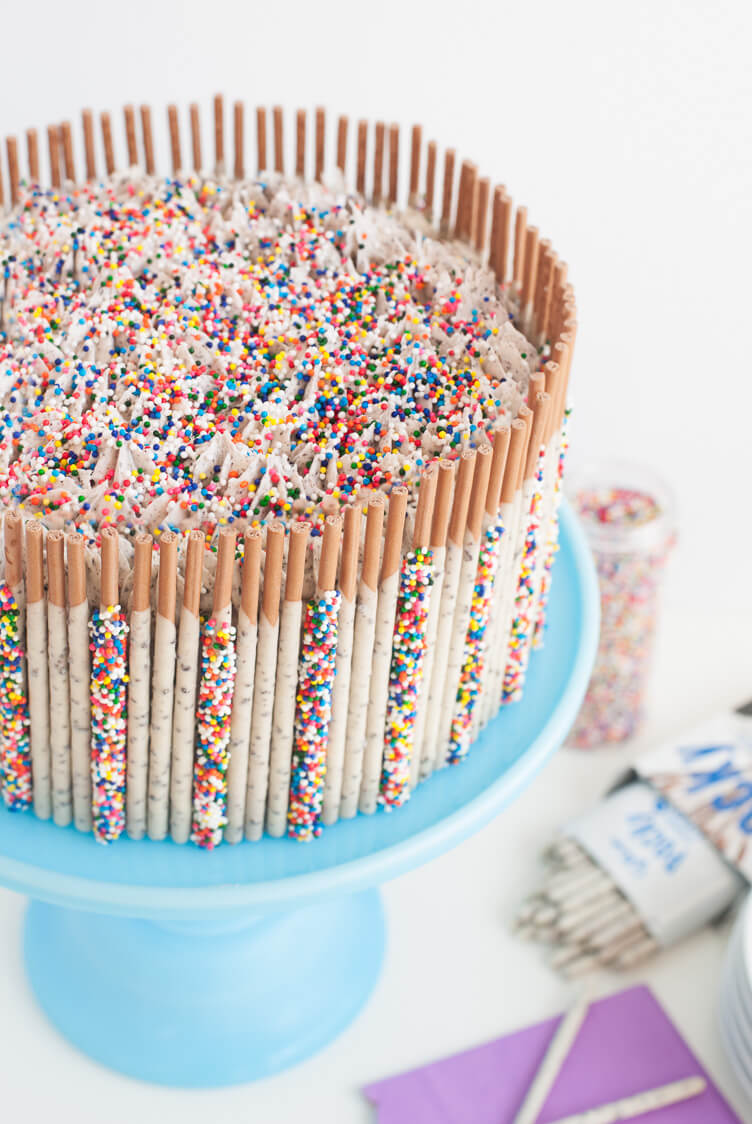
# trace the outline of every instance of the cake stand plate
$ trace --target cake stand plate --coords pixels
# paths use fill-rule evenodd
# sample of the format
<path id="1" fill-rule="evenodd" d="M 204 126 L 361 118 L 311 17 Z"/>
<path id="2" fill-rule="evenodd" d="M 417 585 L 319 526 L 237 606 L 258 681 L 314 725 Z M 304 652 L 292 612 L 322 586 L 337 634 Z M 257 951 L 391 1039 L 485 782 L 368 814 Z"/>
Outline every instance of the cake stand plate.
<path id="1" fill-rule="evenodd" d="M 584 694 L 595 654 L 598 626 L 598 584 L 583 535 L 568 507 L 562 506 L 561 547 L 555 566 L 545 647 L 531 657 L 523 702 L 506 707 L 484 730 L 461 766 L 440 770 L 401 810 L 340 822 L 308 846 L 287 839 L 220 847 L 210 854 L 192 846 L 123 839 L 107 848 L 74 831 L 0 809 L 0 883 L 33 898 L 26 920 L 25 964 L 37 999 L 54 1024 L 84 1052 L 112 1068 L 138 1078 L 181 1087 L 217 1086 L 252 1080 L 287 1067 L 326 1045 L 358 1012 L 377 981 L 386 941 L 377 885 L 447 850 L 497 815 L 523 789 L 566 736 Z"/>

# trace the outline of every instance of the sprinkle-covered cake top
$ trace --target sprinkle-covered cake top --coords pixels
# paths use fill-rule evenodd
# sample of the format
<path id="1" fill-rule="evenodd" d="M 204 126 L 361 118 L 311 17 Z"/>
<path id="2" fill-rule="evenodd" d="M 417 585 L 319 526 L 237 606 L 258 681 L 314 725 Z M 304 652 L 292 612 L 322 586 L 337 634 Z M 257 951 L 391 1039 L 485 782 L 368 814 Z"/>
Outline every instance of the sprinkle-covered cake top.
<path id="1" fill-rule="evenodd" d="M 92 543 L 107 523 L 124 532 L 203 529 L 210 535 L 219 524 L 246 525 L 272 517 L 314 519 L 323 510 L 396 483 L 416 484 L 425 461 L 475 444 L 498 418 L 516 416 L 539 355 L 512 323 L 512 306 L 467 248 L 430 237 L 417 215 L 390 214 L 337 187 L 307 186 L 273 176 L 240 184 L 152 178 L 133 172 L 73 189 L 27 189 L 0 229 L 1 308 L 0 333 L 0 501 L 57 528 L 78 527 Z"/>

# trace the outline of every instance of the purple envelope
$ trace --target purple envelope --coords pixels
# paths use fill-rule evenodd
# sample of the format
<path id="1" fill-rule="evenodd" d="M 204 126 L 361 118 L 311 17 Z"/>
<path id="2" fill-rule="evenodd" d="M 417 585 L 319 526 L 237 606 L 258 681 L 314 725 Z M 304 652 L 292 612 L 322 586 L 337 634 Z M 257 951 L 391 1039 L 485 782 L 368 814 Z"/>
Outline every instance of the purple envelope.
<path id="1" fill-rule="evenodd" d="M 692 1100 L 645 1115 L 646 1124 L 742 1124 L 685 1043 L 649 989 L 643 986 L 630 989 L 593 1003 L 539 1117 L 538 1124 L 549 1124 L 563 1117 L 688 1076 L 703 1075 L 708 1081 L 707 1091 Z M 363 1091 L 377 1107 L 378 1124 L 511 1124 L 539 1068 L 560 1019 L 554 1018 L 455 1056 L 365 1087 Z"/>

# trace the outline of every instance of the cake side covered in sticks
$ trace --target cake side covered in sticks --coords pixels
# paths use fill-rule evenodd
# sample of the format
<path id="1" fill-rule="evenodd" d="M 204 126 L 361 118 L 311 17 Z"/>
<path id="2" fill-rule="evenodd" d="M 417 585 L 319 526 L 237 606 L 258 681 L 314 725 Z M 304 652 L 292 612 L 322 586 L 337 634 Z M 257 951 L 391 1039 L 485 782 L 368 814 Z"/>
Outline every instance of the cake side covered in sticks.
<path id="1" fill-rule="evenodd" d="M 236 102 L 232 175 L 225 148 L 223 102 L 215 99 L 213 168 L 204 166 L 199 109 L 190 110 L 191 170 L 185 165 L 177 109 L 167 110 L 172 174 L 159 175 L 150 110 L 124 110 L 127 168 L 116 169 L 110 116 L 100 116 L 104 168 L 98 168 L 94 117 L 83 113 L 85 175 L 77 176 L 71 125 L 47 129 L 49 187 L 41 173 L 38 135 L 27 133 L 28 175 L 20 173 L 17 142 L 7 140 L 8 209 L 0 221 L 0 503 L 4 511 L 3 623 L 0 776 L 5 804 L 113 840 L 122 834 L 206 845 L 286 834 L 309 840 L 340 818 L 398 808 L 434 769 L 463 760 L 477 731 L 504 703 L 521 698 L 530 649 L 541 642 L 551 561 L 555 553 L 568 376 L 576 323 L 565 267 L 505 193 L 462 162 L 455 193 L 455 153 L 446 151 L 441 207 L 437 206 L 438 149 L 413 128 L 407 204 L 398 199 L 400 130 L 376 123 L 368 168 L 369 125 L 336 122 L 336 159 L 327 159 L 325 115 L 315 112 L 313 144 L 306 145 L 306 114 L 296 115 L 295 173 L 285 170 L 284 114 L 256 111 L 257 175 L 246 178 L 244 114 Z"/>

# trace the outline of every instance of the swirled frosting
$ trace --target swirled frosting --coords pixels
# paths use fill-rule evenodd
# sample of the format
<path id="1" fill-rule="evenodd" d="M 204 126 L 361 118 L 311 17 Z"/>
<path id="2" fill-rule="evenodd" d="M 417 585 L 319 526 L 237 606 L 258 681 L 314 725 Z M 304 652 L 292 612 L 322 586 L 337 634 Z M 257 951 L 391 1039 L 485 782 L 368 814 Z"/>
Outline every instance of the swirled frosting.
<path id="1" fill-rule="evenodd" d="M 513 304 L 467 247 L 437 240 L 416 215 L 375 209 L 337 183 L 327 188 L 272 177 L 239 183 L 151 178 L 134 170 L 95 184 L 49 190 L 28 187 L 0 227 L 2 318 L 0 340 L 0 502 L 41 517 L 48 528 L 79 528 L 93 544 L 102 525 L 114 524 L 124 532 L 203 529 L 210 534 L 219 524 L 245 525 L 271 517 L 306 518 L 375 489 L 415 482 L 426 460 L 476 444 L 496 419 L 515 417 L 540 356 L 512 323 Z"/>

